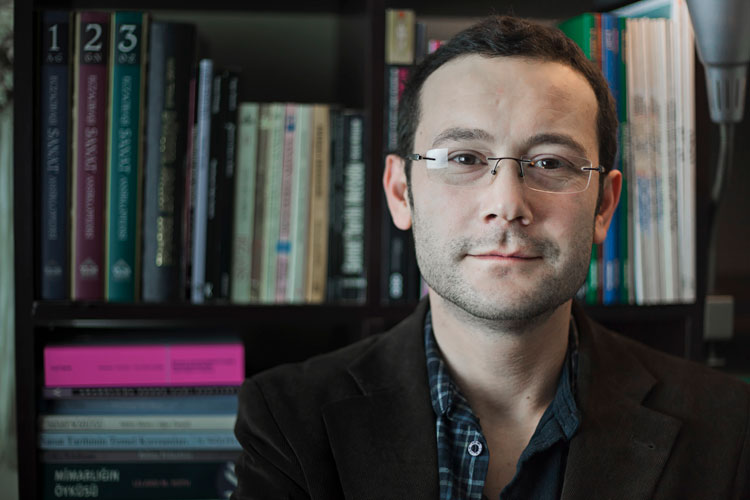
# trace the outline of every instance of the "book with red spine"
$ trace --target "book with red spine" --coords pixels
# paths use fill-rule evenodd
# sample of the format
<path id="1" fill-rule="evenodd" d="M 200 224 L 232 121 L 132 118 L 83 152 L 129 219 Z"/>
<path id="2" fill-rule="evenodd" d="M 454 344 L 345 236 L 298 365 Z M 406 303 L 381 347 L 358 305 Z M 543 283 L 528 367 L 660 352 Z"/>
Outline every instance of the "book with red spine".
<path id="1" fill-rule="evenodd" d="M 104 217 L 107 135 L 108 46 L 109 42 L 110 14 L 105 12 L 80 12 L 76 14 L 75 30 L 74 85 L 72 162 L 71 275 L 71 299 L 76 300 L 102 300 L 104 293 Z"/>

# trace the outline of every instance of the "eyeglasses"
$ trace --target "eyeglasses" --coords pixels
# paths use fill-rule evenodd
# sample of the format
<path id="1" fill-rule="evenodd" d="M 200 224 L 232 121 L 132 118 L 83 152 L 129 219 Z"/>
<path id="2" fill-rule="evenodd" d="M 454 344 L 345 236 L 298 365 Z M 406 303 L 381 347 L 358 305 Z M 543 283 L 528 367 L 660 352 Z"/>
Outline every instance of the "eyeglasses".
<path id="1" fill-rule="evenodd" d="M 462 187 L 480 187 L 491 183 L 502 160 L 513 160 L 518 164 L 520 177 L 527 188 L 540 192 L 566 194 L 578 193 L 587 190 L 593 172 L 604 173 L 605 169 L 601 166 L 593 167 L 591 161 L 585 158 L 573 156 L 563 156 L 555 154 L 537 154 L 523 156 L 519 158 L 509 157 L 486 157 L 480 153 L 474 151 L 441 149 L 428 150 L 425 155 L 413 153 L 407 156 L 408 160 L 417 161 L 426 160 L 427 173 L 429 177 L 445 184 Z M 485 175 L 488 170 L 491 175 Z"/>

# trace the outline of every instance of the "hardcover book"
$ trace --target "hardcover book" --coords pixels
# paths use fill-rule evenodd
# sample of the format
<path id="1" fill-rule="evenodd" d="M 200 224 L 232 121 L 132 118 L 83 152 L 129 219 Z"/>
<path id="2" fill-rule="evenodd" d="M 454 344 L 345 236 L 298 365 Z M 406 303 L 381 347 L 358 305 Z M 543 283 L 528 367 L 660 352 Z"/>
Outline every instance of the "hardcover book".
<path id="1" fill-rule="evenodd" d="M 76 36 L 74 66 L 72 176 L 71 263 L 71 299 L 76 300 L 101 300 L 104 296 L 104 221 L 107 132 L 107 100 L 110 20 L 108 12 L 78 12 L 76 16 Z"/>
<path id="2" fill-rule="evenodd" d="M 133 302 L 138 298 L 140 289 L 140 253 L 142 154 L 143 111 L 147 46 L 147 16 L 140 12 L 118 12 L 112 14 L 111 23 L 109 93 L 109 133 L 106 189 L 107 193 L 107 203 L 105 241 L 105 300 L 117 302 Z"/>
<path id="3" fill-rule="evenodd" d="M 188 24 L 153 22 L 150 26 L 149 58 L 145 144 L 142 281 L 142 299 L 151 302 L 176 301 L 183 298 L 185 257 L 184 232 L 186 174 L 191 156 L 189 134 L 192 125 L 189 118 L 191 78 L 194 64 L 195 26 Z"/>
<path id="4" fill-rule="evenodd" d="M 41 298 L 47 300 L 62 300 L 70 295 L 70 271 L 68 251 L 69 241 L 69 190 L 68 177 L 70 169 L 70 101 L 71 49 L 72 45 L 70 12 L 44 11 L 42 16 L 39 94 L 40 98 L 39 133 L 39 167 L 41 211 L 40 258 Z"/>

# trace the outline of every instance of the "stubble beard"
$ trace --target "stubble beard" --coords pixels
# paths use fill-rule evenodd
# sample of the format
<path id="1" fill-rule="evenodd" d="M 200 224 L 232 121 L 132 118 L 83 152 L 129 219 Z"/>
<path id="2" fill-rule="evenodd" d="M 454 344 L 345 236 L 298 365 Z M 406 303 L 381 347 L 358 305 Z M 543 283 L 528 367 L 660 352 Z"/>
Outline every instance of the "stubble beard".
<path id="1" fill-rule="evenodd" d="M 423 222 L 417 210 L 413 210 L 413 232 L 418 265 L 424 280 L 433 291 L 467 317 L 482 323 L 501 323 L 515 330 L 538 323 L 550 315 L 560 306 L 573 298 L 585 280 L 588 272 L 593 236 L 593 225 L 577 228 L 572 238 L 573 243 L 568 256 L 564 257 L 559 246 L 553 241 L 531 237 L 516 224 L 476 238 L 458 237 L 442 242 L 428 224 Z M 472 248 L 495 248 L 499 245 L 524 249 L 542 257 L 540 264 L 546 267 L 542 273 L 535 271 L 538 277 L 530 288 L 518 288 L 509 295 L 507 291 L 482 293 L 469 283 L 462 271 L 463 261 Z M 513 286 L 511 270 L 499 270 L 486 278 L 506 281 L 508 287 Z"/>

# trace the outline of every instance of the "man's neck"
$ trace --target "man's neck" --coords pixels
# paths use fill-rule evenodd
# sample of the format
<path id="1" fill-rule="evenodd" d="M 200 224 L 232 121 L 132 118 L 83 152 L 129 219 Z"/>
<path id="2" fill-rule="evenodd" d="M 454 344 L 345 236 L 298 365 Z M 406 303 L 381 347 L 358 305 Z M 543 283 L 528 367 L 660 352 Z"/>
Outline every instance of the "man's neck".
<path id="1" fill-rule="evenodd" d="M 571 301 L 566 302 L 541 320 L 524 324 L 517 322 L 512 325 L 482 321 L 470 321 L 465 312 L 430 291 L 432 321 L 435 337 L 449 372 L 475 412 L 482 420 L 507 425 L 538 420 L 554 397 L 567 350 L 570 320 Z"/>

